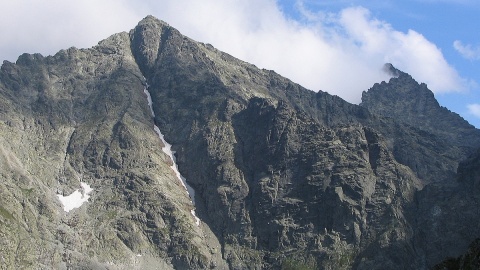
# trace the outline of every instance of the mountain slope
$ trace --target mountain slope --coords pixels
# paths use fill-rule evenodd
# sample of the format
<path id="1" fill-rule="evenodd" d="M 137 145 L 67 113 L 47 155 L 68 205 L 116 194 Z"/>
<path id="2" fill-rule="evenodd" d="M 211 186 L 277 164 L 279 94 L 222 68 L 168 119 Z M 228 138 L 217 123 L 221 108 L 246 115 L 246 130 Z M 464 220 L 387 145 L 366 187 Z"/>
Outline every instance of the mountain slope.
<path id="1" fill-rule="evenodd" d="M 131 31 L 114 35 L 90 49 L 69 49 L 52 56 L 22 55 L 15 64 L 4 62 L 0 72 L 0 157 L 2 194 L 0 207 L 1 260 L 6 269 L 24 268 L 141 269 L 158 268 L 193 269 L 273 269 L 295 267 L 330 269 L 419 269 L 430 267 L 448 257 L 459 256 L 479 234 L 459 237 L 469 226 L 452 227 L 456 222 L 434 215 L 436 227 L 427 227 L 436 206 L 444 210 L 442 192 L 428 192 L 437 189 L 452 193 L 467 189 L 466 173 L 456 175 L 456 166 L 479 146 L 479 131 L 446 112 L 441 120 L 430 120 L 435 113 L 420 115 L 413 110 L 424 105 L 407 106 L 405 114 L 391 104 L 388 89 L 410 89 L 414 93 L 393 92 L 402 96 L 394 100 L 408 103 L 417 90 L 416 82 L 405 74 L 375 86 L 366 93 L 361 107 L 325 93 L 307 90 L 272 71 L 262 70 L 217 50 L 210 45 L 195 42 L 163 22 L 149 15 Z M 193 205 L 171 167 L 173 161 L 161 151 L 163 143 L 153 129 L 155 123 L 176 152 L 176 162 L 181 173 L 196 191 Z M 56 194 L 68 195 L 79 188 L 82 181 L 93 188 L 89 202 L 69 212 L 64 212 Z M 443 225 L 455 232 L 436 240 L 439 248 L 457 240 L 459 244 L 448 251 L 443 248 L 431 249 L 429 243 Z M 470 216 L 474 209 L 462 205 L 460 198 L 452 197 L 453 211 Z M 144 91 L 147 86 L 152 100 L 153 120 Z M 199 227 L 190 213 L 193 208 L 201 219 Z"/>
<path id="2" fill-rule="evenodd" d="M 160 151 L 161 142 L 153 129 L 153 123 L 143 91 L 143 77 L 130 51 L 130 41 L 128 33 L 121 33 L 101 42 L 97 47 L 86 50 L 69 49 L 47 58 L 37 55 L 22 55 L 16 64 L 4 63 L 0 77 L 2 99 L 7 105 L 2 113 L 2 214 L 2 259 L 7 268 L 50 268 L 75 267 L 100 268 L 112 265 L 127 269 L 136 268 L 143 269 L 160 265 L 167 267 L 187 265 L 193 268 L 205 268 L 210 262 L 215 263 L 202 230 L 196 227 L 189 212 L 192 206 L 170 167 L 171 160 Z M 81 208 L 65 214 L 55 194 L 69 195 L 80 186 L 79 182 L 87 182 L 93 189 L 91 201 Z"/>

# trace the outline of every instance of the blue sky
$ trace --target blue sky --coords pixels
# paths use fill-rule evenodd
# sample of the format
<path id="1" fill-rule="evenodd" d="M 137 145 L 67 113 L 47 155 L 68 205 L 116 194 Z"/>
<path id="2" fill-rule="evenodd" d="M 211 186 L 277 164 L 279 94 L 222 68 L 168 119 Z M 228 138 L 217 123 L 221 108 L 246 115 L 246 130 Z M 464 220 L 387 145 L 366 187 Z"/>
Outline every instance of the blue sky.
<path id="1" fill-rule="evenodd" d="M 144 17 L 149 14 L 165 21 L 186 35 L 201 42 L 210 43 L 219 49 L 263 68 L 272 69 L 314 91 L 323 90 L 341 97 L 352 103 L 359 103 L 362 91 L 366 90 L 376 82 L 390 79 L 381 69 L 385 61 L 410 74 L 419 82 L 425 82 L 434 93 L 441 105 L 459 114 L 476 126 L 480 128 L 480 36 L 477 29 L 480 24 L 480 0 L 405 0 L 399 1 L 323 0 L 202 0 L 85 0 L 79 1 L 49 0 L 0 1 L 1 14 L 0 21 L 0 58 L 14 62 L 19 55 L 24 52 L 48 55 L 69 47 L 87 48 L 114 33 L 131 29 Z"/>

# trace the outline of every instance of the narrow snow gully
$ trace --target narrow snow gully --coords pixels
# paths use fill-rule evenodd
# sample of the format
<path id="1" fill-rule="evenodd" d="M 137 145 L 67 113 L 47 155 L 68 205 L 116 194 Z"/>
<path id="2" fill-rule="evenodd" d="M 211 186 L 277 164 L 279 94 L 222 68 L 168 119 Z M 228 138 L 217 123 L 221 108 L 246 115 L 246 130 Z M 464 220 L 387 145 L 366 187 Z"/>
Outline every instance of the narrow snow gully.
<path id="1" fill-rule="evenodd" d="M 173 164 L 170 166 L 186 191 L 191 201 L 193 206 L 195 206 L 195 192 L 193 188 L 187 183 L 185 178 L 181 175 L 178 169 L 176 162 L 175 151 L 172 151 L 171 148 L 172 145 L 165 141 L 164 136 L 161 132 L 158 126 L 154 122 L 154 129 L 165 146 L 161 150 L 171 158 Z M 148 105 L 150 109 L 153 119 L 155 115 L 152 104 L 153 104 L 151 96 L 148 89 L 149 85 L 145 83 L 144 92 L 147 97 Z M 196 225 L 199 226 L 200 224 L 200 219 L 196 215 L 195 208 L 190 211 L 195 220 Z"/>

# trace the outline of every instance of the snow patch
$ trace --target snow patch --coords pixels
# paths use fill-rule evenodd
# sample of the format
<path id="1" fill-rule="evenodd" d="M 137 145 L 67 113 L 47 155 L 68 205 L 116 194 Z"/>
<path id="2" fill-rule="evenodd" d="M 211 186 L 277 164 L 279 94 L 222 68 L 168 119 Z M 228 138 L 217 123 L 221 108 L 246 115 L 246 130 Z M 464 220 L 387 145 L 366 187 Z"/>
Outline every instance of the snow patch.
<path id="1" fill-rule="evenodd" d="M 152 116 L 155 117 L 155 115 L 152 104 L 153 104 L 151 96 L 148 90 L 148 84 L 144 89 L 144 93 L 146 94 L 147 98 L 148 105 L 150 109 Z"/>
<path id="2" fill-rule="evenodd" d="M 162 151 L 170 157 L 172 161 L 172 165 L 170 167 L 174 172 L 177 177 L 180 181 L 182 185 L 185 189 L 191 201 L 193 206 L 195 206 L 195 190 L 189 185 L 184 177 L 180 173 L 176 162 L 175 151 L 172 151 L 171 148 L 172 145 L 167 142 L 166 141 L 158 126 L 154 123 L 154 130 L 162 141 L 164 145 Z M 153 108 L 153 104 L 151 96 L 148 90 L 148 85 L 147 83 L 144 89 L 144 92 L 147 97 L 148 106 L 149 106 L 152 116 L 155 117 L 155 114 Z M 193 209 L 190 211 L 195 220 L 196 225 L 199 226 L 200 224 L 200 219 L 196 215 L 195 209 Z"/>
<path id="3" fill-rule="evenodd" d="M 90 197 L 88 194 L 92 192 L 93 190 L 87 183 L 81 182 L 80 184 L 82 189 L 78 190 L 78 189 L 71 194 L 67 196 L 64 196 L 60 194 L 57 194 L 58 197 L 63 206 L 65 212 L 68 212 L 83 205 L 86 201 L 87 202 Z"/>
<path id="4" fill-rule="evenodd" d="M 200 220 L 196 215 L 196 213 L 194 209 L 193 209 L 190 211 L 192 215 L 195 219 L 195 222 L 198 227 L 200 224 Z"/>

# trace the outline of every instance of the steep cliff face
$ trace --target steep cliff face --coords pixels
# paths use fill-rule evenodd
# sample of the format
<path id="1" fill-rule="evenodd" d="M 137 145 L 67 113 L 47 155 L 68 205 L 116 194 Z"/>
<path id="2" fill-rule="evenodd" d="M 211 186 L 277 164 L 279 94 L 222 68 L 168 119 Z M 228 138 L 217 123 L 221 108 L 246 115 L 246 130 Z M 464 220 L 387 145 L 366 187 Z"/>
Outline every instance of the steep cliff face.
<path id="1" fill-rule="evenodd" d="M 471 243 L 467 252 L 461 256 L 457 258 L 450 258 L 446 260 L 439 264 L 436 265 L 431 269 L 436 270 L 457 270 L 480 269 L 480 238 Z"/>
<path id="2" fill-rule="evenodd" d="M 446 110 L 439 121 L 430 119 L 440 108 L 428 90 L 400 71 L 387 83 L 378 84 L 366 92 L 361 106 L 353 105 L 327 93 L 309 91 L 272 71 L 262 70 L 217 50 L 210 45 L 193 41 L 165 23 L 149 16 L 128 33 L 116 34 L 90 49 L 69 49 L 52 56 L 22 55 L 15 64 L 4 62 L 0 74 L 0 186 L 0 258 L 6 269 L 22 268 L 143 269 L 154 268 L 197 269 L 272 269 L 298 267 L 302 269 L 419 269 L 430 267 L 446 258 L 459 256 L 480 232 L 465 237 L 468 226 L 454 227 L 459 223 L 434 209 L 475 220 L 474 207 L 466 208 L 456 191 L 478 186 L 475 157 L 463 163 L 457 177 L 456 166 L 480 145 L 479 131 Z M 172 169 L 172 160 L 161 151 L 163 144 L 153 129 L 155 123 L 176 152 L 176 162 L 181 173 L 196 191 L 193 204 Z M 56 195 L 68 195 L 80 188 L 80 182 L 92 186 L 89 202 L 66 213 Z M 153 120 L 144 91 L 146 86 L 152 98 Z M 417 105 L 410 98 L 419 94 L 425 98 Z M 199 227 L 190 212 L 194 208 L 201 221 Z M 465 198 L 476 203 L 475 192 Z M 452 232 L 440 238 L 444 229 Z M 457 245 L 448 250 L 447 246 L 456 241 Z M 446 201 L 442 196 L 447 193 L 452 195 Z"/>
<path id="3" fill-rule="evenodd" d="M 480 180 L 480 151 L 477 151 L 459 165 L 457 178 L 454 186 L 450 186 L 438 184 L 428 186 L 418 194 L 418 205 L 416 233 L 417 237 L 415 242 L 429 266 L 433 266 L 446 258 L 455 258 L 460 257 L 456 262 L 459 268 L 446 268 L 449 269 L 476 269 L 475 265 L 478 265 L 478 241 L 476 239 L 480 233 L 480 228 L 476 225 L 480 223 L 480 211 L 478 207 L 480 203 L 480 190 L 479 186 Z M 470 245 L 469 253 L 466 252 Z M 462 257 L 463 253 L 467 253 Z"/>

